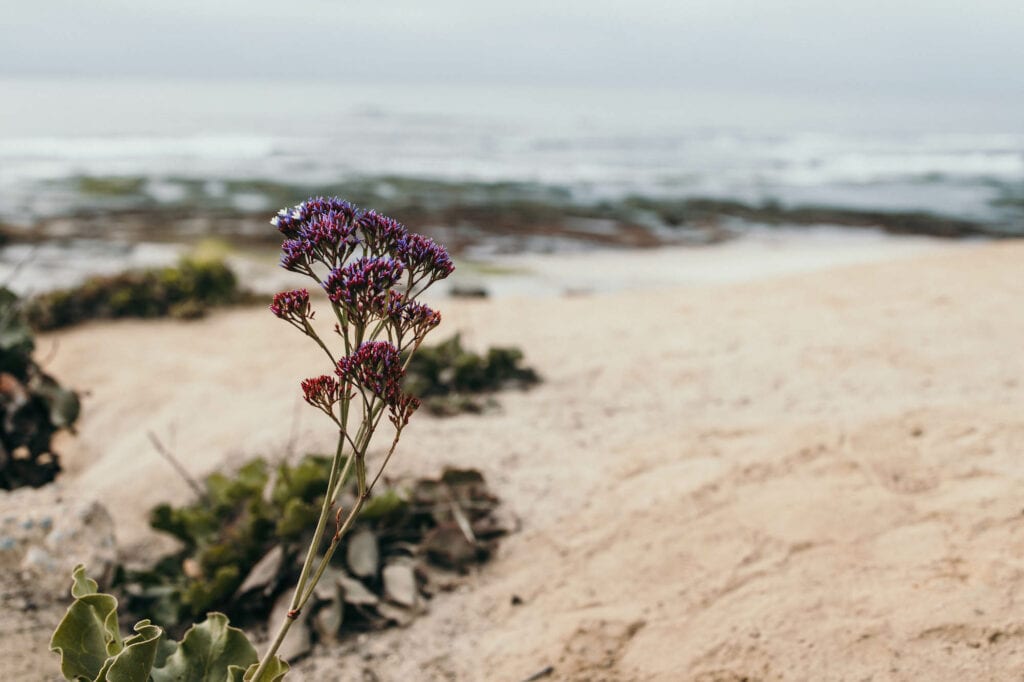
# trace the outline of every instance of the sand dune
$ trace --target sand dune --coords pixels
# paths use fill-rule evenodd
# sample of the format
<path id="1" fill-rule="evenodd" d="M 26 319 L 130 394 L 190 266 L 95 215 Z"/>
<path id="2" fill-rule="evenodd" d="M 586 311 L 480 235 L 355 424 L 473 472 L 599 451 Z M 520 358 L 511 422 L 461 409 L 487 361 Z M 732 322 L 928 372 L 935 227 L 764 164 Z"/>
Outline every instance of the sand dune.
<path id="1" fill-rule="evenodd" d="M 445 302 L 443 332 L 462 330 L 470 344 L 519 344 L 547 381 L 531 392 L 502 395 L 499 413 L 439 420 L 419 416 L 410 427 L 393 471 L 432 473 L 449 463 L 480 467 L 524 526 L 462 590 L 439 597 L 414 625 L 326 652 L 300 665 L 298 680 L 356 679 L 365 666 L 383 679 L 521 680 L 551 665 L 550 680 L 1020 680 L 1024 662 L 1024 242 L 935 251 L 896 261 L 711 286 L 564 298 Z M 248 454 L 325 449 L 331 434 L 309 409 L 297 410 L 298 378 L 323 371 L 320 360 L 296 332 L 261 310 L 241 310 L 194 323 L 130 322 L 89 326 L 45 339 L 60 344 L 49 366 L 64 382 L 90 390 L 78 439 L 65 443 L 68 488 L 105 499 L 116 519 L 120 541 L 133 552 L 153 547 L 141 510 L 161 500 L 186 500 L 189 490 L 154 453 L 145 432 L 158 432 L 197 476 Z"/>

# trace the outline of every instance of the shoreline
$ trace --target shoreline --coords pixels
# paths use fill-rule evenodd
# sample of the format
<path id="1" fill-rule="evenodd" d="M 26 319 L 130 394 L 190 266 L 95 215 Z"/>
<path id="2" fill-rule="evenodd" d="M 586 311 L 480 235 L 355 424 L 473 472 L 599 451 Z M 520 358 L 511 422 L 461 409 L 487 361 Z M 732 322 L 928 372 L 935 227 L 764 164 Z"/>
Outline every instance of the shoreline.
<path id="1" fill-rule="evenodd" d="M 810 271 L 839 265 L 902 258 L 933 250 L 971 245 L 975 240 L 888 234 L 879 230 L 821 226 L 802 227 L 754 227 L 725 239 L 703 244 L 680 245 L 670 242 L 655 246 L 600 245 L 572 242 L 553 252 L 529 251 L 524 253 L 472 252 L 455 256 L 463 266 L 438 290 L 450 295 L 453 290 L 482 291 L 493 297 L 604 293 L 626 289 L 705 285 L 741 281 L 752 278 Z M 109 275 L 131 269 L 171 265 L 192 248 L 183 242 L 113 242 L 98 240 L 32 244 L 14 243 L 0 249 L 0 279 L 18 293 L 27 294 L 74 286 L 93 275 Z M 291 276 L 276 266 L 277 246 L 261 243 L 218 245 L 241 281 L 258 294 L 271 294 L 290 286 Z"/>

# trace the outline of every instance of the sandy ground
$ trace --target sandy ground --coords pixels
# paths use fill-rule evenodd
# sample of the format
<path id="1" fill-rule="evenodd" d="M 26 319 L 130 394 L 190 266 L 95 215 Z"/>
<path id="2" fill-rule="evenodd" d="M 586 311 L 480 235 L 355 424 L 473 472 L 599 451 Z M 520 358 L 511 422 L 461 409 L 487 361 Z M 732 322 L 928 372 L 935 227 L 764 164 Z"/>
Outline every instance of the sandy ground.
<path id="1" fill-rule="evenodd" d="M 524 525 L 459 592 L 438 597 L 414 624 L 329 651 L 299 665 L 297 680 L 361 679 L 365 668 L 382 680 L 522 680 L 550 666 L 557 680 L 1022 680 L 1024 668 L 1024 242 L 924 250 L 895 260 L 732 282 L 596 295 L 445 302 L 442 335 L 461 329 L 470 345 L 517 344 L 547 381 L 528 393 L 504 394 L 499 413 L 440 420 L 419 416 L 410 427 L 393 470 L 433 474 L 445 463 L 479 467 Z M 297 378 L 323 371 L 318 357 L 297 333 L 262 310 L 242 310 L 190 324 L 167 322 L 93 325 L 43 340 L 41 355 L 59 343 L 49 366 L 62 381 L 90 390 L 79 438 L 65 444 L 69 488 L 107 501 L 127 552 L 153 547 L 141 511 L 162 500 L 185 500 L 189 490 L 154 453 L 145 432 L 159 433 L 198 476 L 244 455 L 325 449 L 329 435 L 311 409 L 297 409 Z"/>

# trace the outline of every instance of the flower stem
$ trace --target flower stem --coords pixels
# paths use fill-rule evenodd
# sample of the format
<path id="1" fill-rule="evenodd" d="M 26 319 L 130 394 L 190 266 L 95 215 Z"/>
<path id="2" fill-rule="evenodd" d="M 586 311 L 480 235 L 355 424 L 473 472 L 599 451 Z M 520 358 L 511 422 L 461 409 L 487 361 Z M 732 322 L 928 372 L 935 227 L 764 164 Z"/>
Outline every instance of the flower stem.
<path id="1" fill-rule="evenodd" d="M 343 485 L 355 458 L 355 452 L 348 457 L 344 467 L 339 474 L 340 461 L 343 455 L 345 439 L 345 434 L 343 430 L 339 435 L 338 444 L 334 458 L 317 525 L 306 555 L 302 569 L 291 601 L 289 610 L 284 619 L 275 638 L 265 654 L 251 681 L 258 682 L 283 642 L 301 607 L 300 602 L 305 587 L 330 514 L 336 490 Z"/>

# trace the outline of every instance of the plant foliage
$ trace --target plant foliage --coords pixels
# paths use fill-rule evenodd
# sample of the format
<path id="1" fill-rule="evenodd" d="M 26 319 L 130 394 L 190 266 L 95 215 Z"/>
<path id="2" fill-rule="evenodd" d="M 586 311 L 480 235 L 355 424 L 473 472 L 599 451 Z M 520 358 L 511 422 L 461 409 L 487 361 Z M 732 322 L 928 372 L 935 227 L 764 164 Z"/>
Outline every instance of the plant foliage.
<path id="1" fill-rule="evenodd" d="M 222 259 L 215 258 L 184 258 L 175 266 L 130 271 L 112 276 L 95 276 L 76 287 L 48 292 L 34 297 L 27 308 L 28 320 L 38 330 L 53 330 L 96 319 L 173 317 L 192 318 L 202 316 L 211 307 L 238 303 L 246 297 L 239 289 L 235 274 Z"/>
<path id="2" fill-rule="evenodd" d="M 223 611 L 239 623 L 262 621 L 300 569 L 299 550 L 308 542 L 330 474 L 331 458 L 309 454 L 293 465 L 283 463 L 272 467 L 260 458 L 246 463 L 232 476 L 216 473 L 206 478 L 204 497 L 179 508 L 164 504 L 151 510 L 151 527 L 172 535 L 182 543 L 182 550 L 160 560 L 151 570 L 123 570 L 120 581 L 129 596 L 128 605 L 133 613 L 151 618 L 174 633 L 208 610 Z M 420 591 L 428 590 L 425 569 L 429 566 L 458 570 L 490 556 L 498 537 L 508 530 L 494 514 L 497 503 L 478 471 L 449 469 L 438 479 L 418 479 L 383 489 L 368 500 L 350 534 L 343 540 L 330 571 L 343 589 L 338 597 L 329 589 L 321 592 L 327 596 L 312 607 L 333 608 L 338 620 L 334 631 L 320 634 L 335 637 L 343 619 L 348 627 L 368 628 L 406 620 L 406 614 L 386 603 L 384 572 L 390 564 L 401 563 L 417 568 Z M 343 496 L 343 506 L 350 504 L 355 490 L 350 486 Z"/>
<path id="3" fill-rule="evenodd" d="M 72 428 L 79 415 L 80 406 L 77 394 L 62 387 L 35 362 L 32 356 L 35 346 L 33 334 L 26 320 L 18 297 L 6 288 L 0 288 L 0 489 L 11 489 L 23 486 L 40 486 L 52 480 L 60 470 L 58 455 L 52 450 L 51 439 L 58 430 Z"/>
<path id="4" fill-rule="evenodd" d="M 129 637 L 122 638 L 118 627 L 117 599 L 111 595 L 100 593 L 96 582 L 87 577 L 84 566 L 79 565 L 74 569 L 71 593 L 74 600 L 51 638 L 50 649 L 61 657 L 61 673 L 65 679 L 78 682 L 241 682 L 251 678 L 258 664 L 257 652 L 242 630 L 230 626 L 227 617 L 220 613 L 209 613 L 204 621 L 188 629 L 180 643 L 170 639 L 163 629 L 147 620 L 138 621 Z M 277 658 L 271 666 L 270 681 L 280 680 L 288 670 L 288 664 Z"/>
<path id="5" fill-rule="evenodd" d="M 432 346 L 421 347 L 409 362 L 405 382 L 406 390 L 422 399 L 424 407 L 438 416 L 453 415 L 462 412 L 480 412 L 486 406 L 481 397 L 498 390 L 510 387 L 526 388 L 540 382 L 540 377 L 533 369 L 522 365 L 523 353 L 516 347 L 490 347 L 483 356 L 463 348 L 460 335 L 456 334 L 447 340 Z"/>

